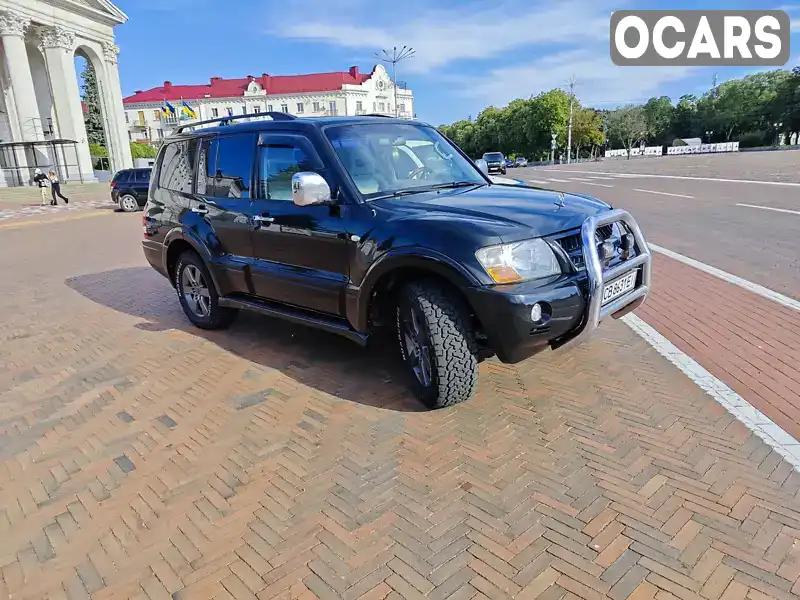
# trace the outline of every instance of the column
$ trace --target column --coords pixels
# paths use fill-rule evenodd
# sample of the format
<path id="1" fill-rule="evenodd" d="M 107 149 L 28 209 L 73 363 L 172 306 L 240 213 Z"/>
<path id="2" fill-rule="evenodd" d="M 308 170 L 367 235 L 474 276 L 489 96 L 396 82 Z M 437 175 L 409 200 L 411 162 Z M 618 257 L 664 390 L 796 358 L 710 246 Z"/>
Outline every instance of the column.
<path id="1" fill-rule="evenodd" d="M 107 77 L 105 88 L 106 102 L 108 109 L 109 130 L 114 132 L 114 136 L 117 141 L 115 150 L 117 154 L 115 165 L 116 170 L 133 167 L 128 134 L 128 130 L 125 122 L 120 80 L 118 70 L 118 61 L 119 47 L 112 42 L 104 42 L 103 47 L 105 70 Z"/>
<path id="2" fill-rule="evenodd" d="M 8 74 L 14 99 L 22 141 L 35 141 L 43 139 L 39 113 L 24 37 L 26 30 L 30 24 L 30 19 L 18 13 L 10 11 L 1 11 L 0 16 L 0 35 L 2 39 L 6 63 L 6 70 Z"/>
<path id="3" fill-rule="evenodd" d="M 87 135 L 74 63 L 75 32 L 60 26 L 40 29 L 41 44 L 47 67 L 60 138 L 77 141 L 77 165 L 68 166 L 68 178 L 79 181 L 81 173 L 84 181 L 96 181 L 93 171 Z M 64 150 L 68 161 L 74 164 L 75 158 L 70 147 Z"/>

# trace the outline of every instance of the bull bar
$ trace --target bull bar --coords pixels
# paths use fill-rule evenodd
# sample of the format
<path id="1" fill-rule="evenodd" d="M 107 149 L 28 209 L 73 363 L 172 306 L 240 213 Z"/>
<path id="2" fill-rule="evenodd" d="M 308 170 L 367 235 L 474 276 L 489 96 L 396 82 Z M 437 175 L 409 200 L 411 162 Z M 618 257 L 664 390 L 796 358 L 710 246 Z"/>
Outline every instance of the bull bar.
<path id="1" fill-rule="evenodd" d="M 587 314 L 582 324 L 567 337 L 551 344 L 554 350 L 565 350 L 573 347 L 586 340 L 607 316 L 617 319 L 637 308 L 643 303 L 650 290 L 651 280 L 651 253 L 637 223 L 627 211 L 616 209 L 608 212 L 599 217 L 589 217 L 583 223 L 581 229 L 581 241 L 588 280 Z M 600 260 L 595 235 L 597 228 L 620 221 L 627 225 L 634 237 L 637 256 L 604 272 Z M 604 285 L 640 267 L 642 272 L 639 285 L 629 292 L 603 306 L 602 299 Z"/>

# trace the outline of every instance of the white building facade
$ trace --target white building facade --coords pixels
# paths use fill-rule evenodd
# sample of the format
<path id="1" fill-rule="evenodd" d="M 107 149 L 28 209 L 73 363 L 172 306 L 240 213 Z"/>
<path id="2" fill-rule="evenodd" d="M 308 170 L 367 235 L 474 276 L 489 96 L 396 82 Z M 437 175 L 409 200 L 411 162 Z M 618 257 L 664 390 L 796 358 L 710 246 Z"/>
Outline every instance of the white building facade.
<path id="1" fill-rule="evenodd" d="M 221 117 L 264 112 L 284 112 L 300 117 L 315 117 L 341 115 L 381 114 L 406 118 L 414 118 L 413 92 L 401 83 L 396 86 L 382 65 L 376 65 L 370 73 L 361 73 L 356 66 L 343 72 L 286 76 L 272 76 L 265 74 L 238 79 L 225 79 L 212 77 L 208 84 L 194 85 L 174 85 L 168 81 L 161 86 L 144 91 L 140 90 L 124 99 L 125 116 L 130 141 L 155 143 L 167 136 L 180 124 Z M 183 102 L 197 114 L 195 119 L 182 115 Z M 167 102 L 174 107 L 178 116 L 169 115 L 163 111 Z"/>
<path id="2" fill-rule="evenodd" d="M 0 186 L 29 185 L 35 166 L 56 170 L 63 179 L 93 181 L 94 177 L 75 66 L 75 56 L 82 56 L 93 65 L 97 77 L 106 142 L 113 170 L 132 165 L 118 72 L 119 47 L 115 44 L 114 27 L 127 21 L 127 16 L 108 0 L 0 0 L 0 145 Z M 75 143 L 61 146 L 52 143 L 59 140 Z"/>

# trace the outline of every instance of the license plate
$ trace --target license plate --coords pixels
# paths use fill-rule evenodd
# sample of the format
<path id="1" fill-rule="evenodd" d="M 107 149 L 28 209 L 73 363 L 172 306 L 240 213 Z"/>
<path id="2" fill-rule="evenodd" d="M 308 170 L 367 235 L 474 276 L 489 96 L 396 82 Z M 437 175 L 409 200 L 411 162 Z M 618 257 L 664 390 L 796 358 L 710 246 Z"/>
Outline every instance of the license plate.
<path id="1" fill-rule="evenodd" d="M 617 298 L 634 289 L 637 277 L 637 271 L 633 271 L 607 284 L 603 288 L 601 304 L 605 304 Z"/>

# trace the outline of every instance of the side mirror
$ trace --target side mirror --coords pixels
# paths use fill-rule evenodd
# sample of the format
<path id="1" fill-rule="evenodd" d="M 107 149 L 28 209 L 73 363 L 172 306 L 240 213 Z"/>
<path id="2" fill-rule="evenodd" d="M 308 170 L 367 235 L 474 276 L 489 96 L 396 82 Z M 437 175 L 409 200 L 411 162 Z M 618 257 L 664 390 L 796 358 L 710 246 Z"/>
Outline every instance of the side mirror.
<path id="1" fill-rule="evenodd" d="M 488 175 L 489 169 L 488 171 L 488 166 L 487 162 L 483 159 L 477 159 L 475 162 L 476 165 L 481 172 Z"/>
<path id="2" fill-rule="evenodd" d="M 325 204 L 331 202 L 331 190 L 325 179 L 319 174 L 312 172 L 297 172 L 292 177 L 292 199 L 295 204 L 299 206 L 308 206 Z"/>

